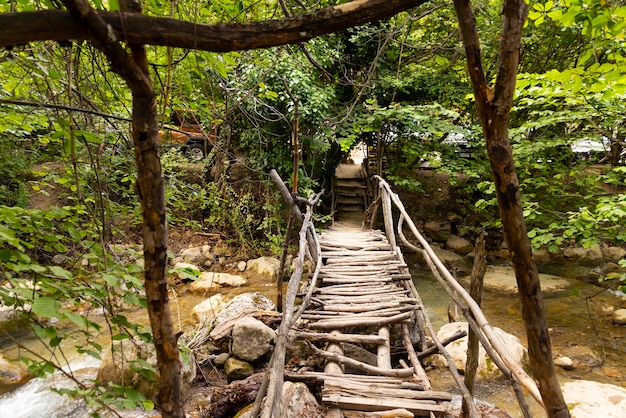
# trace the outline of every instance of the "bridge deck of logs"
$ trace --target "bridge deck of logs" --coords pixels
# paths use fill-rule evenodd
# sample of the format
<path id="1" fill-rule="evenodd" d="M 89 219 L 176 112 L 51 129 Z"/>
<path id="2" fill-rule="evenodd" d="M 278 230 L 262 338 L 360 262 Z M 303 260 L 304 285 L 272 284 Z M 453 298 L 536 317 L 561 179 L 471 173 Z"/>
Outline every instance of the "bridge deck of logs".
<path id="1" fill-rule="evenodd" d="M 355 217 L 352 210 L 343 213 L 344 218 L 336 221 L 318 237 L 313 221 L 312 210 L 322 193 L 308 200 L 292 196 L 278 175 L 274 171 L 271 176 L 292 209 L 293 216 L 302 224 L 297 264 L 288 284 L 282 320 L 277 333 L 276 345 L 264 384 L 258 394 L 255 405 L 263 418 L 280 418 L 282 385 L 285 377 L 294 380 L 314 380 L 322 384 L 321 394 L 330 418 L 400 417 L 423 416 L 433 417 L 452 416 L 451 393 L 434 391 L 421 363 L 425 357 L 438 352 L 446 358 L 449 370 L 462 397 L 466 418 L 479 417 L 472 395 L 444 346 L 465 334 L 453 336 L 447 341 L 439 341 L 415 286 L 396 239 L 400 239 L 404 246 L 420 253 L 436 279 L 447 292 L 466 319 L 470 329 L 494 363 L 509 381 L 524 416 L 530 416 L 522 387 L 543 407 L 537 385 L 513 359 L 482 313 L 481 308 L 445 267 L 411 220 L 402 203 L 382 178 L 374 176 L 379 191 L 365 213 Z M 323 369 L 300 371 L 294 374 L 285 369 L 286 346 L 295 339 L 304 340 L 317 357 L 324 360 Z M 384 232 L 365 226 L 364 216 L 372 218 L 382 208 Z M 307 257 L 317 266 L 305 281 L 304 262 Z M 418 245 L 409 242 L 402 231 L 409 228 Z M 306 214 L 302 213 L 297 203 L 306 204 Z M 396 207 L 397 227 L 394 223 L 393 203 Z M 353 169 L 346 172 L 358 173 Z"/>
<path id="2" fill-rule="evenodd" d="M 296 335 L 309 341 L 316 353 L 326 361 L 323 373 L 313 373 L 312 377 L 323 381 L 322 399 L 331 417 L 350 416 L 351 411 L 405 410 L 416 416 L 446 416 L 449 411 L 450 394 L 432 389 L 413 346 L 410 329 L 414 325 L 416 313 L 425 309 L 410 283 L 411 277 L 399 249 L 393 250 L 384 233 L 378 230 L 363 229 L 349 225 L 337 224 L 320 235 L 323 264 L 308 307 L 303 311 Z M 358 346 L 358 359 L 354 359 L 344 349 L 345 345 Z M 375 361 L 363 361 L 364 357 Z"/>

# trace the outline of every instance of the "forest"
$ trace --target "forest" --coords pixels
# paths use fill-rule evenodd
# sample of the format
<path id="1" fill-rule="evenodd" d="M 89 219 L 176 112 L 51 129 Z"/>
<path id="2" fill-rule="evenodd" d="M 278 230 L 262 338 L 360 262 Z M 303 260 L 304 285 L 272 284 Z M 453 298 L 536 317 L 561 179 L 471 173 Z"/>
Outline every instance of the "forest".
<path id="1" fill-rule="evenodd" d="M 281 254 L 289 211 L 268 173 L 274 168 L 297 195 L 305 197 L 331 188 L 335 169 L 355 146 L 375 147 L 382 158 L 383 176 L 402 193 L 424 193 L 423 172 L 442 174 L 455 189 L 451 205 L 463 220 L 467 236 L 473 239 L 486 230 L 490 246 L 500 245 L 503 235 L 520 238 L 519 263 L 533 250 L 546 249 L 554 255 L 569 247 L 626 246 L 626 2 L 617 0 L 497 1 L 379 1 L 221 0 L 212 2 L 111 0 L 0 0 L 0 69 L 0 240 L 1 304 L 15 312 L 54 355 L 22 357 L 32 375 L 45 375 L 61 367 L 56 346 L 82 333 L 88 342 L 77 349 L 98 359 L 107 347 L 87 336 L 103 325 L 80 313 L 85 305 L 106 312 L 106 325 L 114 341 L 137 337 L 156 342 L 162 376 L 171 376 L 171 391 L 159 396 L 163 416 L 182 416 L 177 337 L 167 301 L 168 246 L 180 230 L 218 236 L 242 258 Z M 153 403 L 121 386 L 108 393 L 93 387 L 72 392 L 101 407 L 115 399 L 119 406 L 154 408 Z M 113 246 L 142 242 L 145 261 L 143 267 L 117 259 Z M 525 226 L 514 233 L 507 226 L 518 224 L 516 213 L 506 214 L 508 182 L 513 182 Z M 150 312 L 150 327 L 129 320 L 125 312 L 138 306 Z M 626 260 L 622 259 L 620 272 L 605 279 L 626 294 Z M 318 207 L 320 224 L 329 221 L 331 206 L 327 192 Z M 463 7 L 472 7 L 473 20 L 462 13 Z M 516 41 L 512 36 L 517 18 L 520 30 Z M 507 50 L 506 40 L 517 43 Z M 533 284 L 532 275 L 521 283 Z"/>

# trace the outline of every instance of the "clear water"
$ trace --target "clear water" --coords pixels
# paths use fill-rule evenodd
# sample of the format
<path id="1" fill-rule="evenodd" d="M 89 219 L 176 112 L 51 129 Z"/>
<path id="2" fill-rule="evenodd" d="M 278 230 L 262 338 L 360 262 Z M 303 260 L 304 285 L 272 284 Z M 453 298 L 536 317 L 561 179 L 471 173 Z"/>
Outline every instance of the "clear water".
<path id="1" fill-rule="evenodd" d="M 544 296 L 544 302 L 551 338 L 553 355 L 567 356 L 575 360 L 576 368 L 570 372 L 557 367 L 558 379 L 563 382 L 580 379 L 596 381 L 626 387 L 626 338 L 626 327 L 612 324 L 609 307 L 619 308 L 626 306 L 626 299 L 618 293 L 606 291 L 583 280 L 589 269 L 575 265 L 553 265 L 540 266 L 540 272 L 557 275 L 572 280 L 569 290 Z M 518 337 L 526 346 L 526 336 L 518 296 L 484 290 L 482 308 L 490 324 Z M 435 329 L 448 322 L 448 307 L 452 300 L 428 271 L 413 263 L 411 270 L 416 287 L 425 305 Z M 477 382 L 476 396 L 502 408 L 514 417 L 521 417 L 515 396 L 504 379 L 487 382 Z M 430 371 L 429 375 L 435 387 L 445 390 L 455 386 L 448 372 Z M 534 417 L 543 417 L 546 413 L 529 397 L 528 401 Z"/>

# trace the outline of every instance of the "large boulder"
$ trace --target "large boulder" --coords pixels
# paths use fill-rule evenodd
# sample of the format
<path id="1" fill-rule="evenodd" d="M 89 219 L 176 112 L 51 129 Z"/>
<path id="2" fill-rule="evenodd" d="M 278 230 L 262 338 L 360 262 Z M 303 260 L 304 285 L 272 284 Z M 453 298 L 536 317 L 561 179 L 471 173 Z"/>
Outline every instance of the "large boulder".
<path id="1" fill-rule="evenodd" d="M 603 257 L 602 252 L 599 245 L 586 249 L 584 256 L 578 260 L 578 264 L 585 266 L 589 266 L 592 267 L 600 265 L 603 261 Z"/>
<path id="2" fill-rule="evenodd" d="M 626 256 L 626 249 L 619 247 L 601 245 L 600 249 L 602 253 L 603 258 L 608 261 L 617 262 Z"/>
<path id="3" fill-rule="evenodd" d="M 209 322 L 213 320 L 218 314 L 225 303 L 225 301 L 222 295 L 218 293 L 218 294 L 212 296 L 208 299 L 193 307 L 192 310 L 193 314 L 202 322 Z"/>
<path id="4" fill-rule="evenodd" d="M 626 309 L 618 309 L 613 312 L 612 318 L 612 322 L 618 325 L 626 325 Z"/>
<path id="5" fill-rule="evenodd" d="M 275 279 L 278 275 L 280 267 L 280 260 L 272 257 L 259 257 L 261 258 L 253 259 L 248 261 L 246 267 L 246 272 L 253 273 L 273 279 Z"/>
<path id="6" fill-rule="evenodd" d="M 509 334 L 502 330 L 494 327 L 494 332 L 502 341 L 504 346 L 506 346 L 514 360 L 521 365 L 527 363 L 527 351 L 516 336 Z M 467 355 L 467 343 L 468 337 L 466 336 L 447 345 L 446 349 L 452 357 L 458 370 L 464 374 Z M 479 353 L 477 376 L 483 378 L 488 378 L 497 377 L 501 375 L 500 371 L 486 354 L 481 345 Z M 437 337 L 441 340 L 447 339 L 461 330 L 468 331 L 468 324 L 465 322 L 454 322 L 443 325 L 437 333 Z M 442 355 L 438 354 L 432 356 L 431 364 L 439 368 L 447 368 L 447 362 Z"/>
<path id="7" fill-rule="evenodd" d="M 563 252 L 563 256 L 567 259 L 576 261 L 584 257 L 586 253 L 584 249 L 577 247 L 574 247 L 570 248 L 566 248 Z"/>
<path id="8" fill-rule="evenodd" d="M 579 380 L 565 383 L 562 387 L 564 397 L 572 418 L 619 418 L 626 417 L 626 389 L 614 385 L 601 383 L 592 381 Z"/>
<path id="9" fill-rule="evenodd" d="M 435 254 L 439 259 L 449 270 L 453 270 L 459 275 L 464 275 L 470 273 L 472 268 L 472 263 L 470 262 L 464 257 L 454 252 L 435 247 L 432 248 Z M 416 254 L 416 258 L 421 265 L 426 264 L 421 253 Z"/>
<path id="10" fill-rule="evenodd" d="M 237 287 L 246 285 L 248 282 L 244 277 L 227 273 L 209 272 L 204 272 L 199 275 L 198 279 L 190 285 L 189 290 L 196 292 L 203 293 L 212 289 L 215 289 L 216 286 L 224 286 Z"/>
<path id="11" fill-rule="evenodd" d="M 206 259 L 202 253 L 202 247 L 193 247 L 182 250 L 179 255 L 183 260 L 185 262 L 189 263 L 202 265 Z"/>
<path id="12" fill-rule="evenodd" d="M 156 402 L 159 389 L 159 374 L 155 346 L 136 337 L 131 340 L 117 341 L 113 343 L 113 349 L 104 356 L 97 373 L 96 381 L 101 385 L 106 387 L 108 382 L 133 388 L 150 399 Z M 192 352 L 180 346 L 182 365 L 183 389 L 184 393 L 189 389 L 196 376 L 196 363 Z M 137 367 L 145 369 L 140 373 L 136 372 Z M 141 367 L 143 362 L 147 363 L 148 367 Z M 146 373 L 146 369 L 152 370 Z"/>
<path id="13" fill-rule="evenodd" d="M 8 362 L 0 353 L 0 393 L 6 392 L 26 382 L 30 377 L 30 376 L 24 364 L 20 362 Z"/>
<path id="14" fill-rule="evenodd" d="M 452 230 L 450 222 L 444 221 L 429 221 L 424 224 L 424 230 L 425 234 L 433 240 L 441 242 L 446 242 L 451 235 L 451 230 Z"/>
<path id="15" fill-rule="evenodd" d="M 232 331 L 232 354 L 243 360 L 252 361 L 257 360 L 272 349 L 274 340 L 276 336 L 276 332 L 262 322 L 252 317 L 243 317 L 236 322 Z"/>
<path id="16" fill-rule="evenodd" d="M 259 310 L 260 311 L 273 311 L 275 307 L 274 303 L 266 296 L 258 292 L 253 292 L 249 293 L 244 293 L 236 296 L 223 306 L 216 318 L 215 325 L 216 326 L 229 319 L 229 318 L 233 318 L 245 311 Z"/>
<path id="17" fill-rule="evenodd" d="M 183 262 L 176 262 L 173 267 L 175 271 L 175 273 L 179 280 L 184 281 L 195 280 L 200 273 L 200 269 L 194 264 Z"/>
<path id="18" fill-rule="evenodd" d="M 484 277 L 484 288 L 510 294 L 517 294 L 518 290 L 517 283 L 514 270 L 512 266 L 498 266 L 488 265 Z M 568 290 L 576 284 L 575 280 L 567 279 L 553 275 L 540 273 L 539 276 L 542 292 L 547 293 L 563 291 Z"/>
<path id="19" fill-rule="evenodd" d="M 466 255 L 474 250 L 472 243 L 464 238 L 454 235 L 450 235 L 446 242 L 446 248 L 449 250 L 461 255 Z"/>

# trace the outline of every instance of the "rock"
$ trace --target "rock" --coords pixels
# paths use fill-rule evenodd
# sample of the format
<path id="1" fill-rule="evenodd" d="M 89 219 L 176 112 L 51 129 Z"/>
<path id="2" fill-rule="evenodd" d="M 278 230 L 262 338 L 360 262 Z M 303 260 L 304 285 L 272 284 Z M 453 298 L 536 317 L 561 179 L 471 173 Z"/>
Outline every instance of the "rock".
<path id="1" fill-rule="evenodd" d="M 507 347 L 513 359 L 521 365 L 527 363 L 527 354 L 526 350 L 517 337 L 507 333 L 500 329 L 494 327 L 494 332 L 503 340 L 503 345 Z M 464 337 L 449 344 L 446 348 L 452 357 L 458 370 L 463 373 L 465 369 L 467 346 L 467 336 Z M 499 377 L 501 373 L 494 363 L 486 354 L 481 345 L 479 353 L 477 376 L 483 378 Z M 437 333 L 437 337 L 441 340 L 445 339 L 453 335 L 460 330 L 467 331 L 468 327 L 467 322 L 454 322 L 443 325 Z M 432 364 L 437 367 L 442 368 L 447 368 L 447 363 L 444 357 L 440 354 L 432 355 Z"/>
<path id="2" fill-rule="evenodd" d="M 343 343 L 342 346 L 343 346 L 344 354 L 345 355 L 353 359 L 369 365 L 376 366 L 377 364 L 377 355 L 364 348 L 361 347 L 355 344 L 347 343 Z M 348 365 L 344 365 L 344 373 L 359 373 L 359 369 Z"/>
<path id="3" fill-rule="evenodd" d="M 0 394 L 9 391 L 14 387 L 16 387 L 26 382 L 30 377 L 25 365 L 19 361 L 13 362 L 7 361 L 0 353 Z"/>
<path id="4" fill-rule="evenodd" d="M 256 259 L 250 260 L 247 263 L 246 271 L 251 273 L 255 273 L 259 275 L 268 277 L 273 279 L 277 277 L 279 271 L 280 265 L 280 260 L 270 257 L 261 257 Z"/>
<path id="5" fill-rule="evenodd" d="M 244 272 L 245 271 L 247 266 L 247 262 L 245 261 L 241 261 L 237 264 L 237 268 L 240 272 Z"/>
<path id="6" fill-rule="evenodd" d="M 626 309 L 618 309 L 613 312 L 612 321 L 614 323 L 620 325 L 626 325 Z"/>
<path id="7" fill-rule="evenodd" d="M 196 264 L 201 265 L 205 262 L 205 257 L 203 254 L 201 247 L 191 247 L 181 251 L 179 256 L 184 260 L 184 262 Z"/>
<path id="8" fill-rule="evenodd" d="M 159 389 L 159 374 L 155 346 L 151 343 L 147 343 L 136 337 L 132 340 L 113 341 L 114 349 L 106 353 L 98 370 L 96 381 L 107 388 L 109 382 L 133 388 L 142 393 L 151 400 L 156 401 Z M 184 393 L 188 390 L 196 376 L 196 363 L 192 352 L 185 348 L 179 347 L 181 351 L 182 368 L 183 386 Z M 151 376 L 147 377 L 135 371 L 133 365 L 141 368 L 141 364 L 135 364 L 138 360 L 147 362 L 152 368 Z"/>
<path id="9" fill-rule="evenodd" d="M 285 382 L 283 386 L 282 397 L 282 401 L 283 405 L 287 405 L 282 412 L 284 417 L 291 418 L 317 417 L 322 416 L 322 409 L 313 395 L 304 383 Z"/>
<path id="10" fill-rule="evenodd" d="M 485 418 L 511 418 L 511 416 L 505 411 L 492 404 L 486 402 L 474 397 L 474 401 L 478 415 L 478 417 Z M 449 404 L 450 412 L 449 416 L 456 417 L 461 417 L 462 400 L 460 395 L 453 395 Z M 404 415 L 398 415 L 398 417 L 404 417 Z M 391 415 L 391 417 L 395 417 L 395 415 Z"/>
<path id="11" fill-rule="evenodd" d="M 217 294 L 212 296 L 208 299 L 197 305 L 193 307 L 192 311 L 194 315 L 204 322 L 209 322 L 213 320 L 217 315 L 222 307 L 226 302 L 221 294 Z"/>
<path id="12" fill-rule="evenodd" d="M 325 416 L 324 410 L 317 402 L 315 398 L 304 383 L 295 383 L 287 381 L 283 384 L 282 397 L 281 396 L 283 406 L 281 418 L 316 418 Z M 236 416 L 239 418 L 251 418 L 251 408 L 247 408 L 239 415 Z M 405 415 L 392 415 L 395 417 L 400 417 Z M 413 417 L 412 412 L 409 416 Z"/>
<path id="13" fill-rule="evenodd" d="M 596 266 L 602 263 L 603 259 L 603 256 L 599 245 L 591 248 L 587 249 L 584 256 L 578 260 L 578 264 L 586 266 Z"/>
<path id="14" fill-rule="evenodd" d="M 276 336 L 276 332 L 262 322 L 252 317 L 245 317 L 238 320 L 235 324 L 232 331 L 232 353 L 239 358 L 248 361 L 253 361 L 258 359 L 272 349 L 274 340 Z"/>
<path id="15" fill-rule="evenodd" d="M 228 359 L 230 358 L 230 354 L 228 353 L 220 353 L 220 354 L 216 356 L 213 360 L 213 362 L 216 366 L 221 367 L 223 367 Z"/>
<path id="16" fill-rule="evenodd" d="M 461 255 L 466 255 L 474 250 L 472 243 L 465 239 L 455 235 L 450 235 L 446 242 L 446 248 L 449 250 Z"/>
<path id="17" fill-rule="evenodd" d="M 252 309 L 264 311 L 272 311 L 276 308 L 273 302 L 263 294 L 256 292 L 244 293 L 236 296 L 227 303 L 223 307 L 217 316 L 215 322 L 215 326 L 216 326 L 229 319 L 248 309 Z"/>
<path id="18" fill-rule="evenodd" d="M 204 244 L 200 249 L 200 251 L 205 259 L 214 259 L 215 257 L 211 251 L 211 246 L 207 244 Z"/>
<path id="19" fill-rule="evenodd" d="M 18 312 L 24 309 L 30 310 L 30 305 L 26 306 L 22 308 L 15 306 L 5 306 L 0 304 L 0 332 L 6 332 L 16 328 L 25 321 L 25 317 Z"/>
<path id="20" fill-rule="evenodd" d="M 563 255 L 566 259 L 573 260 L 575 261 L 580 259 L 585 256 L 585 250 L 581 248 L 577 247 L 572 247 L 574 248 L 567 248 L 563 251 Z"/>
<path id="21" fill-rule="evenodd" d="M 590 381 L 581 380 L 577 381 L 566 382 L 562 387 L 563 394 L 572 418 L 620 418 L 626 416 L 626 389 L 613 385 Z"/>
<path id="22" fill-rule="evenodd" d="M 207 272 L 202 272 L 198 278 L 198 280 L 190 285 L 190 290 L 197 292 L 204 292 L 208 289 L 216 285 L 236 287 L 247 285 L 248 281 L 244 277 L 227 273 Z"/>
<path id="23" fill-rule="evenodd" d="M 212 279 L 200 279 L 200 278 L 192 282 L 189 286 L 189 291 L 206 295 L 211 294 L 215 294 L 220 292 L 221 286 L 211 278 Z"/>
<path id="24" fill-rule="evenodd" d="M 548 249 L 544 247 L 541 248 L 533 251 L 533 258 L 535 262 L 541 264 L 546 263 L 551 261 L 550 253 Z"/>
<path id="25" fill-rule="evenodd" d="M 612 262 L 607 262 L 605 265 L 605 271 L 608 272 L 617 272 L 622 270 L 622 268 L 619 264 Z"/>
<path id="26" fill-rule="evenodd" d="M 57 265 L 62 265 L 66 263 L 69 260 L 68 257 L 63 254 L 55 254 L 51 260 L 52 264 Z"/>
<path id="27" fill-rule="evenodd" d="M 462 256 L 451 251 L 449 251 L 436 247 L 432 247 L 437 257 L 441 260 L 443 264 L 451 270 L 455 270 L 458 275 L 463 275 L 471 273 L 472 263 L 470 262 Z M 423 265 L 426 264 L 420 252 L 415 256 L 419 263 Z"/>
<path id="28" fill-rule="evenodd" d="M 310 273 L 314 272 L 315 268 L 315 263 L 308 259 L 305 259 L 303 263 L 303 273 Z M 290 268 L 291 273 L 297 269 L 298 262 L 298 258 L 296 257 L 291 259 L 287 264 Z M 286 273 L 290 274 L 288 270 Z"/>
<path id="29" fill-rule="evenodd" d="M 235 357 L 231 357 L 224 363 L 224 371 L 229 380 L 239 380 L 244 379 L 254 373 L 254 369 L 251 364 L 243 360 L 241 360 Z"/>
<path id="30" fill-rule="evenodd" d="M 494 257 L 503 260 L 507 260 L 511 258 L 511 254 L 509 250 L 505 248 L 502 248 L 500 249 L 494 253 L 493 252 Z"/>
<path id="31" fill-rule="evenodd" d="M 615 307 L 610 305 L 602 305 L 601 308 L 601 312 L 604 314 L 608 315 L 612 315 L 615 311 Z"/>
<path id="32" fill-rule="evenodd" d="M 508 266 L 496 266 L 488 265 L 484 278 L 484 288 L 499 291 L 510 294 L 517 294 L 517 284 L 513 268 Z M 539 273 L 542 292 L 554 292 L 567 290 L 576 283 L 571 280 L 552 275 Z"/>
<path id="33" fill-rule="evenodd" d="M 183 262 L 175 262 L 173 269 L 178 270 L 176 273 L 177 277 L 181 280 L 195 280 L 200 273 L 200 269 L 194 264 Z"/>
<path id="34" fill-rule="evenodd" d="M 602 245 L 600 248 L 603 258 L 608 261 L 617 262 L 626 256 L 626 248 Z"/>
<path id="35" fill-rule="evenodd" d="M 424 230 L 425 234 L 435 241 L 443 242 L 447 241 L 451 234 L 451 225 L 449 222 L 439 221 L 429 221 L 424 224 Z"/>
<path id="36" fill-rule="evenodd" d="M 554 359 L 554 364 L 564 369 L 565 370 L 571 370 L 575 369 L 573 360 L 568 357 L 564 357 L 560 356 Z"/>

